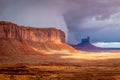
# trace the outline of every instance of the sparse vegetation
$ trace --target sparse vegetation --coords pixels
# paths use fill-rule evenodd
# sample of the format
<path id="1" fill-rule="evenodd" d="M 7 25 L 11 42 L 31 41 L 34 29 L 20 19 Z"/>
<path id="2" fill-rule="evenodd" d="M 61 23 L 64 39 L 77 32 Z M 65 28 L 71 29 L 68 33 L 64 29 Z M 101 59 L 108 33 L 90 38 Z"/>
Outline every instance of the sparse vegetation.
<path id="1" fill-rule="evenodd" d="M 57 66 L 35 66 L 19 67 L 12 67 L 12 68 L 10 67 L 2 69 L 1 67 L 0 71 L 0 80 L 120 80 L 120 67 L 118 66 L 79 66 L 81 67 L 77 66 L 59 66 L 55 65 Z"/>

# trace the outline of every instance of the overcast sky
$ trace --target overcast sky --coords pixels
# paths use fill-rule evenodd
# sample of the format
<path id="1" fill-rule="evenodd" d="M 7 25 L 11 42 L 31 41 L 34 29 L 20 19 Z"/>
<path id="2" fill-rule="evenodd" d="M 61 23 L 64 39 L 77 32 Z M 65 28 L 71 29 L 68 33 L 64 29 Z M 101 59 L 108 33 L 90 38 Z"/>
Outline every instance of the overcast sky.
<path id="1" fill-rule="evenodd" d="M 120 0 L 0 0 L 0 20 L 4 20 L 13 22 L 17 24 L 22 25 L 37 27 L 55 27 L 64 31 L 65 32 L 67 37 L 68 37 L 67 40 L 69 43 L 76 44 L 80 42 L 82 37 L 83 38 L 90 35 L 92 43 L 93 42 L 119 42 L 120 40 Z"/>

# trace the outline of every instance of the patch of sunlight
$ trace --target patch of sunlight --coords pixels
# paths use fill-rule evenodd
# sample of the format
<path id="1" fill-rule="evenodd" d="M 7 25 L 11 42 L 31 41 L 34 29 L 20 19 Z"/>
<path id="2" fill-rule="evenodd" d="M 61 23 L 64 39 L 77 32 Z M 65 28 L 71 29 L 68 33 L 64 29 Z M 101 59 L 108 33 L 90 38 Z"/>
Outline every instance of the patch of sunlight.
<path id="1" fill-rule="evenodd" d="M 67 50 L 49 50 L 49 52 L 45 50 L 41 50 L 41 52 L 48 54 L 73 54 Z"/>
<path id="2" fill-rule="evenodd" d="M 98 53 L 96 52 L 97 53 L 87 54 L 80 54 L 80 53 L 68 55 L 66 56 L 62 56 L 60 57 L 65 59 L 68 58 L 76 59 L 80 59 L 93 60 L 106 59 L 115 59 L 120 58 L 120 54 L 113 53 L 105 52 Z"/>
<path id="3" fill-rule="evenodd" d="M 36 48 L 32 47 L 32 49 L 34 49 L 36 51 L 46 54 L 59 54 L 57 55 L 61 54 L 61 56 L 60 57 L 64 59 L 72 58 L 73 59 L 80 59 L 89 60 L 93 60 L 106 59 L 115 59 L 120 58 L 120 54 L 115 52 L 84 52 L 80 51 L 76 53 L 72 53 L 67 50 L 53 50 L 49 48 L 49 52 L 48 50 L 40 50 Z"/>
<path id="4" fill-rule="evenodd" d="M 40 50 L 34 47 L 32 47 L 33 50 L 39 52 L 40 52 Z"/>
<path id="5" fill-rule="evenodd" d="M 31 47 L 32 49 L 38 52 L 40 52 L 46 54 L 73 54 L 71 53 L 67 50 L 53 50 L 47 47 L 47 50 L 40 50 L 34 47 Z"/>

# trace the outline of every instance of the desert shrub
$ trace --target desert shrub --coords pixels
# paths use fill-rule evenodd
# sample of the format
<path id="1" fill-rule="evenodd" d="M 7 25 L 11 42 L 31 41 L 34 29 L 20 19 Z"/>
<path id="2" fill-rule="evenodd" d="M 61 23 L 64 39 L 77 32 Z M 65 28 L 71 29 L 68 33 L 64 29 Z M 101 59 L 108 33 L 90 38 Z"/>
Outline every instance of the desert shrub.
<path id="1" fill-rule="evenodd" d="M 16 80 L 14 76 L 12 75 L 11 74 L 9 78 L 11 79 L 9 80 Z"/>
<path id="2" fill-rule="evenodd" d="M 35 77 L 31 76 L 29 76 L 28 80 L 36 80 Z"/>
<path id="3" fill-rule="evenodd" d="M 36 80 L 42 80 L 42 76 L 38 75 L 36 76 Z"/>

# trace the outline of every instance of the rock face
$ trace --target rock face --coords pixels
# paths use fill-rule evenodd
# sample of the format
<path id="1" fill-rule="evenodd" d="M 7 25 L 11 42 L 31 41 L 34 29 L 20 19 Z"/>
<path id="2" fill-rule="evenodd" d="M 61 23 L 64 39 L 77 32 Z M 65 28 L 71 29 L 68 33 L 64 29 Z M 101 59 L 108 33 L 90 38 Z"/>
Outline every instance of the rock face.
<path id="1" fill-rule="evenodd" d="M 95 46 L 90 43 L 90 38 L 88 37 L 86 38 L 81 39 L 81 43 L 80 43 L 76 45 L 70 45 L 73 47 L 78 50 L 89 51 L 95 52 L 100 51 L 105 51 L 106 49 L 98 47 Z"/>
<path id="2" fill-rule="evenodd" d="M 85 44 L 90 44 L 90 38 L 88 37 L 83 39 L 82 39 L 80 44 L 84 45 Z"/>
<path id="3" fill-rule="evenodd" d="M 61 43 L 65 43 L 65 35 L 63 31 L 53 28 L 35 28 L 29 27 L 19 26 L 13 23 L 9 22 L 1 21 L 0 24 L 0 38 L 3 39 L 14 39 L 22 41 L 26 40 L 25 41 L 43 42 L 54 42 Z"/>
<path id="4" fill-rule="evenodd" d="M 65 35 L 63 31 L 53 28 L 35 28 L 29 27 L 19 26 L 13 23 L 9 22 L 1 21 L 0 24 L 0 63 L 6 64 L 17 64 L 22 63 L 33 64 L 31 63 L 37 64 L 41 63 L 52 62 L 56 61 L 61 62 L 62 58 L 60 57 L 64 56 L 63 54 L 67 55 L 65 54 L 68 52 L 76 52 L 76 50 L 72 47 L 67 44 L 66 45 L 65 39 Z M 3 64 L 0 64 L 1 65 Z"/>
<path id="5" fill-rule="evenodd" d="M 21 50 L 26 49 L 26 52 L 28 52 L 27 50 L 28 48 L 28 50 L 33 49 L 33 51 L 37 51 L 40 52 L 42 50 L 48 51 L 53 50 L 63 50 L 74 51 L 75 49 L 70 46 L 67 44 L 66 44 L 65 40 L 65 36 L 64 32 L 58 29 L 52 28 L 35 28 L 31 27 L 19 26 L 16 24 L 9 22 L 4 21 L 0 21 L 0 43 L 1 49 L 10 48 L 5 45 L 5 44 L 12 46 L 14 47 L 12 48 L 17 50 L 15 51 L 25 52 Z M 4 44 L 5 46 L 4 48 L 2 47 Z M 19 48 L 18 50 L 15 48 Z M 12 52 L 13 51 L 9 52 L 12 53 Z M 27 48 L 26 47 L 24 46 L 27 46 Z M 2 43 L 2 46 L 1 45 Z"/>

